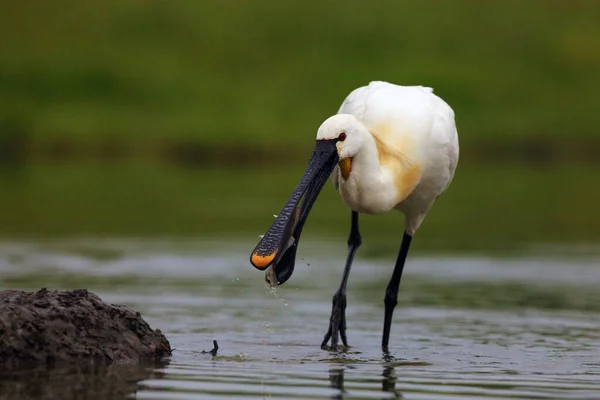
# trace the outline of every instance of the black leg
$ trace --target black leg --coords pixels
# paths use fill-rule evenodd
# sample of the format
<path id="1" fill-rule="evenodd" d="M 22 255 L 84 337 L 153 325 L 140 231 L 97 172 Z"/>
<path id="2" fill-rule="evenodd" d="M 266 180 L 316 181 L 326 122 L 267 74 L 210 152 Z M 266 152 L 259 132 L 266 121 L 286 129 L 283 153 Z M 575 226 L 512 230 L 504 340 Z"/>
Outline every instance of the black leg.
<path id="1" fill-rule="evenodd" d="M 341 338 L 343 345 L 347 347 L 345 310 L 346 308 L 346 287 L 351 267 L 356 251 L 361 244 L 361 237 L 358 226 L 358 213 L 352 210 L 351 221 L 351 229 L 348 241 L 348 254 L 340 287 L 334 295 L 332 301 L 332 309 L 328 331 L 327 332 L 322 343 L 321 347 L 326 347 L 328 341 L 331 339 L 331 348 L 336 350 L 338 343 L 338 333 Z"/>
<path id="2" fill-rule="evenodd" d="M 382 350 L 387 351 L 388 347 L 391 324 L 393 312 L 397 302 L 399 287 L 402 274 L 405 262 L 411 242 L 412 236 L 405 232 L 403 238 L 401 246 L 392 276 L 386 289 L 384 301 L 385 307 L 385 312 L 382 345 Z"/>

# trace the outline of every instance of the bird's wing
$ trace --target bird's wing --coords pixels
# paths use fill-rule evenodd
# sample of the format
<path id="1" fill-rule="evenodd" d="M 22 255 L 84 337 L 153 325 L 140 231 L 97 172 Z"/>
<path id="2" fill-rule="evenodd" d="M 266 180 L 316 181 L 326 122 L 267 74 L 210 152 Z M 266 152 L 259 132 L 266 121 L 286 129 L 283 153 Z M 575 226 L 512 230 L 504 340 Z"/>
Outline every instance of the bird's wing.
<path id="1" fill-rule="evenodd" d="M 392 112 L 395 108 L 394 105 L 402 98 L 410 100 L 410 96 L 416 93 L 429 94 L 433 94 L 433 89 L 428 87 L 418 86 L 401 86 L 381 81 L 373 81 L 366 86 L 360 87 L 352 91 L 346 98 L 338 111 L 338 114 L 349 114 L 353 115 L 364 122 L 367 117 L 367 113 L 379 108 L 382 105 L 389 104 Z"/>
<path id="2" fill-rule="evenodd" d="M 375 139 L 380 155 L 391 168 L 408 168 L 420 162 L 433 165 L 424 165 L 423 173 L 434 174 L 433 169 L 444 168 L 442 191 L 447 187 L 455 171 L 458 158 L 458 140 L 455 127 L 453 110 L 440 98 L 434 94 L 432 88 L 420 86 L 401 86 L 379 81 L 356 89 L 350 93 L 341 106 L 337 113 L 352 114 L 364 123 Z M 440 174 L 439 169 L 435 174 Z"/>
<path id="3" fill-rule="evenodd" d="M 415 143 L 418 139 L 417 135 L 431 128 L 431 117 L 428 113 L 432 96 L 433 89 L 420 86 L 401 86 L 379 81 L 375 81 L 366 86 L 358 88 L 349 94 L 337 113 L 351 114 L 358 118 L 367 128 L 373 136 L 380 152 L 384 151 L 387 162 L 409 163 L 417 158 Z"/>
<path id="4" fill-rule="evenodd" d="M 446 105 L 446 107 L 442 107 L 438 110 L 434 124 L 431 131 L 432 143 L 432 151 L 436 151 L 438 159 L 438 163 L 440 171 L 438 173 L 439 179 L 445 181 L 443 187 L 438 196 L 442 194 L 448 187 L 453 179 L 458 162 L 459 156 L 459 145 L 458 136 L 454 119 L 454 114 L 451 108 Z"/>

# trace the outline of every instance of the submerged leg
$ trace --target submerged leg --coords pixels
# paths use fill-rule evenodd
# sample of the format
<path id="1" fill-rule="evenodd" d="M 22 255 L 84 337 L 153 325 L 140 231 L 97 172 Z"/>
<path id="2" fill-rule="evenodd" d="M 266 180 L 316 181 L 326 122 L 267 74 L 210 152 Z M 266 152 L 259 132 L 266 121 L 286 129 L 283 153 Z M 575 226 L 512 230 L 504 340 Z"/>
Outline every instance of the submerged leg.
<path id="1" fill-rule="evenodd" d="M 345 310 L 346 308 L 346 288 L 348 279 L 355 253 L 361 243 L 361 237 L 358 226 L 358 212 L 352 211 L 351 221 L 351 230 L 348 239 L 348 254 L 340 287 L 334 295 L 332 301 L 332 309 L 328 331 L 327 332 L 322 343 L 321 348 L 326 347 L 328 341 L 331 339 L 331 348 L 336 350 L 338 343 L 338 335 L 341 337 L 343 345 L 347 347 Z"/>
<path id="2" fill-rule="evenodd" d="M 384 301 L 385 307 L 385 312 L 382 345 L 382 350 L 387 351 L 388 347 L 391 324 L 393 312 L 397 302 L 399 287 L 404 266 L 412 238 L 412 236 L 405 232 L 403 238 L 398 256 L 391 279 L 386 289 Z"/>

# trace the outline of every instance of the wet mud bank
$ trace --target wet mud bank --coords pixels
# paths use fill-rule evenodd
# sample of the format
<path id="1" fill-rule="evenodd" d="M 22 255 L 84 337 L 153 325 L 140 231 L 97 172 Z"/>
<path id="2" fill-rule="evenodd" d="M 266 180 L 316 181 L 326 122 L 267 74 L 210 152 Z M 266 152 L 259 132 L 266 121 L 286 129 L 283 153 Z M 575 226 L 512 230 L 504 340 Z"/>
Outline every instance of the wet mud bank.
<path id="1" fill-rule="evenodd" d="M 91 363 L 95 365 L 119 363 L 136 363 L 160 360 L 171 354 L 171 347 L 166 337 L 158 330 L 153 330 L 135 310 L 126 306 L 105 303 L 96 295 L 84 289 L 69 291 L 51 291 L 42 289 L 36 292 L 12 291 L 0 291 L 0 368 L 4 369 L 37 366 L 52 366 L 76 362 Z"/>

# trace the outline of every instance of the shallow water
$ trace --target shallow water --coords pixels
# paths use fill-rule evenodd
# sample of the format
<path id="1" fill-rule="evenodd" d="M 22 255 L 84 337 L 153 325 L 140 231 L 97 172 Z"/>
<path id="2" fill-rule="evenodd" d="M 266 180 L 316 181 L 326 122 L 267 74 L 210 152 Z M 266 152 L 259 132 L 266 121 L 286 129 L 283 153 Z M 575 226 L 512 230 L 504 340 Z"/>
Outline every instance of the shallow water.
<path id="1" fill-rule="evenodd" d="M 292 280 L 274 292 L 263 287 L 263 274 L 250 266 L 247 259 L 252 244 L 197 241 L 139 241 L 83 240 L 42 242 L 5 242 L 0 245 L 0 281 L 3 287 L 24 289 L 85 287 L 100 295 L 105 301 L 126 304 L 140 310 L 150 325 L 165 332 L 175 350 L 171 358 L 154 366 L 126 366 L 13 373 L 0 384 L 2 398 L 44 397 L 49 398 L 111 398 L 168 399 L 225 398 L 441 399 L 477 398 L 550 398 L 581 399 L 600 398 L 600 258 L 589 254 L 585 257 L 533 255 L 519 259 L 443 256 L 410 258 L 402 283 L 399 304 L 394 316 L 389 354 L 381 354 L 380 345 L 383 314 L 383 291 L 391 273 L 393 260 L 356 260 L 349 284 L 347 317 L 350 348 L 347 352 L 328 352 L 318 347 L 326 330 L 332 296 L 341 275 L 344 254 L 343 243 L 313 245 L 305 243 Z M 216 357 L 201 352 L 212 348 L 212 340 L 218 340 L 220 348 Z"/>

